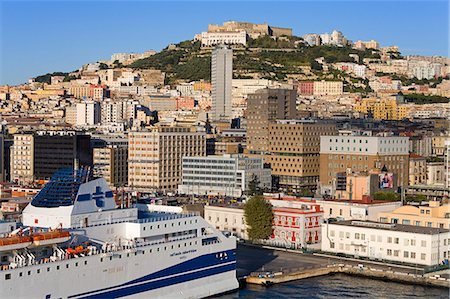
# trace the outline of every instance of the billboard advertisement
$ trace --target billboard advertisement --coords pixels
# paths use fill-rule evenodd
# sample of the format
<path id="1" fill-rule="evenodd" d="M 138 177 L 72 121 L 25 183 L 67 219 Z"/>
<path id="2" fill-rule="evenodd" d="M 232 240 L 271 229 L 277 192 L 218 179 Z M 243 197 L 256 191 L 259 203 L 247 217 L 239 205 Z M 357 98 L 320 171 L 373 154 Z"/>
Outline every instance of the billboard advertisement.
<path id="1" fill-rule="evenodd" d="M 394 187 L 393 181 L 394 182 L 392 173 L 381 173 L 383 174 L 379 174 L 379 188 L 382 189 L 390 189 Z"/>

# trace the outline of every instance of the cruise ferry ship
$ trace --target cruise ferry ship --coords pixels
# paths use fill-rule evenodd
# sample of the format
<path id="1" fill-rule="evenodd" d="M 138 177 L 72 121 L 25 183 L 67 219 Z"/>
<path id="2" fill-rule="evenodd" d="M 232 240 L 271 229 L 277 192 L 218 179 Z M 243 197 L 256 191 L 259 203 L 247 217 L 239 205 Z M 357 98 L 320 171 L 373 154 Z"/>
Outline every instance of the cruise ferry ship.
<path id="1" fill-rule="evenodd" d="M 103 178 L 93 178 L 88 169 L 65 169 L 57 172 L 25 209 L 23 213 L 23 226 L 0 239 L 0 298 L 40 298 L 45 299 L 74 298 L 203 298 L 238 289 L 236 275 L 236 238 L 225 236 L 210 225 L 200 216 L 187 214 L 154 212 L 139 208 L 117 209 L 113 194 Z"/>

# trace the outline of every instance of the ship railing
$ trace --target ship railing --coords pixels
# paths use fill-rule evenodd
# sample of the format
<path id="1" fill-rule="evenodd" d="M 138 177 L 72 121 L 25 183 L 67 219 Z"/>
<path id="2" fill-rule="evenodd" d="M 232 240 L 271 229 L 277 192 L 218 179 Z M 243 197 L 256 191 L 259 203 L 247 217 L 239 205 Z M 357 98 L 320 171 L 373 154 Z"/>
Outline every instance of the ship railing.
<path id="1" fill-rule="evenodd" d="M 140 247 L 152 245 L 165 244 L 178 241 L 188 240 L 193 239 L 198 237 L 194 235 L 191 235 L 193 236 L 174 238 L 170 239 L 166 241 L 166 240 L 157 241 L 145 242 L 141 242 L 137 243 L 136 247 L 138 248 Z"/>
<path id="2" fill-rule="evenodd" d="M 192 217 L 197 216 L 196 214 L 192 213 L 185 214 L 173 213 L 164 213 L 168 215 L 166 215 L 159 217 L 155 217 L 140 219 L 136 220 L 137 223 L 144 223 L 155 222 L 171 220 L 177 219 L 188 218 Z"/>

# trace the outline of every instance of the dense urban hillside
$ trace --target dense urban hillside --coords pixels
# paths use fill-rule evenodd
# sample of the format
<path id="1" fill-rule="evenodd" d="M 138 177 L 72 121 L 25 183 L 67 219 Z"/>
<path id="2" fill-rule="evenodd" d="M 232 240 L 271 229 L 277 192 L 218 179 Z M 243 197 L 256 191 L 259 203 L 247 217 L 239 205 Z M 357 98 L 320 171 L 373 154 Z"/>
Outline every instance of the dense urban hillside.
<path id="1" fill-rule="evenodd" d="M 321 65 L 314 60 L 323 57 L 327 63 L 341 62 L 356 62 L 349 54 L 357 54 L 361 63 L 364 58 L 379 58 L 379 54 L 371 50 L 362 51 L 353 49 L 349 47 L 321 46 L 309 47 L 304 45 L 300 38 L 296 37 L 273 39 L 267 36 L 256 39 L 250 39 L 246 48 L 234 48 L 233 74 L 234 78 L 253 78 L 256 73 L 259 78 L 278 80 L 285 80 L 290 74 L 303 74 L 302 67 L 309 66 L 316 71 L 321 71 Z M 140 69 L 154 68 L 166 72 L 168 84 L 173 83 L 179 80 L 189 81 L 203 79 L 210 80 L 211 50 L 201 49 L 200 43 L 188 40 L 164 49 L 160 52 L 150 57 L 133 62 L 129 67 Z"/>

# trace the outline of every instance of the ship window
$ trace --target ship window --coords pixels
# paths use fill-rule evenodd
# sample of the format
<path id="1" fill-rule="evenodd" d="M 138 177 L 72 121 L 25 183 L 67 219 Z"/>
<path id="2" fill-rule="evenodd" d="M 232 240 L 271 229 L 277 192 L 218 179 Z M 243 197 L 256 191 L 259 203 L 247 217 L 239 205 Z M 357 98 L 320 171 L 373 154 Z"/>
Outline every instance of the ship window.
<path id="1" fill-rule="evenodd" d="M 55 269 L 60 270 L 60 266 L 59 265 L 55 267 L 57 268 Z"/>
<path id="2" fill-rule="evenodd" d="M 37 269 L 37 273 L 39 274 L 40 273 L 40 269 Z"/>
<path id="3" fill-rule="evenodd" d="M 84 261 L 84 264 L 87 265 L 87 261 Z"/>
<path id="4" fill-rule="evenodd" d="M 78 266 L 78 262 L 76 262 L 75 264 L 76 268 Z"/>
<path id="5" fill-rule="evenodd" d="M 159 249 L 161 248 L 157 248 L 157 252 L 159 252 Z"/>
<path id="6" fill-rule="evenodd" d="M 129 253 L 127 253 L 127 257 L 129 257 Z"/>
<path id="7" fill-rule="evenodd" d="M 150 230 L 152 230 L 152 226 L 150 226 Z"/>
<path id="8" fill-rule="evenodd" d="M 171 249 L 174 249 L 174 246 L 172 244 Z"/>
<path id="9" fill-rule="evenodd" d="M 103 262 L 103 258 L 101 258 L 100 261 Z"/>
<path id="10" fill-rule="evenodd" d="M 150 249 L 149 252 L 152 253 L 152 249 Z"/>
<path id="11" fill-rule="evenodd" d="M 166 229 L 167 225 L 167 224 L 165 224 L 164 226 Z"/>
<path id="12" fill-rule="evenodd" d="M 181 244 L 178 244 L 179 249 L 181 246 Z"/>
<path id="13" fill-rule="evenodd" d="M 134 255 L 137 256 L 137 252 L 134 252 Z"/>
<path id="14" fill-rule="evenodd" d="M 66 264 L 66 268 L 69 268 L 69 264 Z"/>
<path id="15" fill-rule="evenodd" d="M 144 232 L 146 229 L 145 225 L 143 228 Z"/>
<path id="16" fill-rule="evenodd" d="M 174 225 L 174 223 L 172 223 L 172 228 Z"/>
<path id="17" fill-rule="evenodd" d="M 28 270 L 27 275 L 31 275 L 31 271 L 29 271 Z"/>
<path id="18" fill-rule="evenodd" d="M 157 225 L 158 230 L 160 227 L 160 225 Z"/>
<path id="19" fill-rule="evenodd" d="M 11 274 L 5 274 L 5 280 L 7 280 L 11 279 Z"/>
<path id="20" fill-rule="evenodd" d="M 21 271 L 19 274 L 19 277 L 22 277 L 23 275 L 23 273 Z"/>
<path id="21" fill-rule="evenodd" d="M 48 267 L 47 270 L 47 272 L 50 272 L 50 267 Z"/>
<path id="22" fill-rule="evenodd" d="M 110 256 L 109 259 L 112 260 L 112 256 Z"/>

